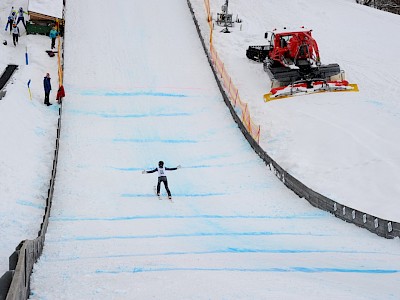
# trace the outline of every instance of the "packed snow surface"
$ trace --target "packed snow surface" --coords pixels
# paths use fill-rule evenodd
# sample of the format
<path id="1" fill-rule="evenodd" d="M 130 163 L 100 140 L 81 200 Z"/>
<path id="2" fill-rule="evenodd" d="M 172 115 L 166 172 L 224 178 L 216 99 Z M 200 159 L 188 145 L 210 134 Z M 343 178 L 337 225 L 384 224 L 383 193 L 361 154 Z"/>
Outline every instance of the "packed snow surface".
<path id="1" fill-rule="evenodd" d="M 43 256 L 34 268 L 31 299 L 57 298 L 74 299 L 114 298 L 165 299 L 204 299 L 327 298 L 327 293 L 334 298 L 396 298 L 400 291 L 399 284 L 398 240 L 385 240 L 314 208 L 285 188 L 248 145 L 230 115 L 217 88 L 200 43 L 185 1 L 179 0 L 163 2 L 153 0 L 109 3 L 90 2 L 92 9 L 86 12 L 80 2 L 70 2 L 67 9 L 65 84 L 69 92 L 64 104 L 62 136 L 55 194 L 51 220 Z M 160 159 L 170 168 L 181 164 L 184 168 L 167 173 L 174 203 L 169 202 L 164 193 L 160 202 L 154 194 L 155 174 L 142 174 L 141 170 L 154 168 Z M 105 22 L 103 26 L 92 20 L 117 18 L 124 28 L 120 32 Z M 85 27 L 92 35 L 80 34 Z"/>

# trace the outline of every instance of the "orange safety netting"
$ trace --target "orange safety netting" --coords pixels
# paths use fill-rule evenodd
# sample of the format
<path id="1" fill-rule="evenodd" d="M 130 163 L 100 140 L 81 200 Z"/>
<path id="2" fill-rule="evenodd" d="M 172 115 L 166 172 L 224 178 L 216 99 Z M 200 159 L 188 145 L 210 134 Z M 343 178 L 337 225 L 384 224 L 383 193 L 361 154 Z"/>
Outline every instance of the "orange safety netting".
<path id="1" fill-rule="evenodd" d="M 60 36 L 57 37 L 58 41 L 58 54 L 57 52 L 58 60 L 58 70 L 59 86 L 62 86 L 63 82 L 63 73 L 61 61 L 61 41 Z"/>
<path id="2" fill-rule="evenodd" d="M 209 0 L 206 0 L 204 1 L 207 15 L 207 18 L 208 22 L 211 22 L 212 18 L 211 17 L 211 13 Z"/>
<path id="3" fill-rule="evenodd" d="M 212 40 L 213 30 L 212 17 L 211 17 L 209 0 L 204 0 L 207 16 L 208 23 L 210 28 L 210 49 L 211 59 L 214 66 L 217 71 L 221 77 L 222 81 L 224 87 L 228 93 L 229 98 L 234 107 L 238 107 L 242 114 L 241 118 L 243 123 L 248 131 L 259 144 L 260 132 L 260 126 L 255 124 L 251 118 L 247 103 L 243 102 L 240 98 L 238 89 L 236 87 L 233 83 L 231 78 L 226 70 L 222 61 L 218 56 L 217 52 L 213 45 Z"/>
<path id="4" fill-rule="evenodd" d="M 223 63 L 218 56 L 217 52 L 212 44 L 210 46 L 211 59 L 217 71 L 221 77 L 223 85 L 228 94 L 230 100 L 234 107 L 238 107 L 242 114 L 241 118 L 246 128 L 255 140 L 259 143 L 260 131 L 260 126 L 255 124 L 251 118 L 247 103 L 243 102 L 240 97 L 239 92 L 235 85 L 234 85 L 230 76 L 226 71 Z"/>

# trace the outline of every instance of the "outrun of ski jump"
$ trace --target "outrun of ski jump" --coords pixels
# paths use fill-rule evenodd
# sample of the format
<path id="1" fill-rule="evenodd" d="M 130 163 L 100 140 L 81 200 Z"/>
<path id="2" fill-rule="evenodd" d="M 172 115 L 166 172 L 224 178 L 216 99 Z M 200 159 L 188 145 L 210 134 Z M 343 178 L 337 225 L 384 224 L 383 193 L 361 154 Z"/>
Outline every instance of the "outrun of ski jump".
<path id="1" fill-rule="evenodd" d="M 253 150 L 234 121 L 223 99 L 199 38 L 191 13 L 185 0 L 157 1 L 70 1 L 65 2 L 64 83 L 67 94 L 63 101 L 62 124 L 55 190 L 44 250 L 34 267 L 30 283 L 30 299 L 398 299 L 400 295 L 399 239 L 388 240 L 339 219 L 312 206 L 287 188 Z M 392 48 L 379 49 L 393 60 L 376 63 L 372 71 L 370 53 L 380 46 L 370 42 L 380 35 L 392 35 L 400 29 L 400 17 L 360 5 L 348 0 L 272 1 L 254 0 L 242 2 L 230 0 L 229 9 L 243 20 L 228 28 L 215 24 L 213 42 L 230 74 L 248 103 L 255 122 L 261 125 L 260 145 L 276 160 L 315 190 L 372 214 L 399 221 L 397 200 L 400 193 L 392 183 L 399 179 L 396 135 L 399 107 L 395 99 L 400 77 L 393 71 L 389 88 L 377 92 L 373 87 L 389 85 L 388 79 L 372 78 L 371 73 L 388 74 L 400 60 Z M 43 104 L 41 87 L 32 86 L 33 101 L 26 100 L 25 79 L 35 73 L 26 66 L 21 66 L 1 103 L 4 112 L 18 114 L 14 98 L 21 116 L 35 123 L 36 129 L 16 125 L 33 132 L 26 141 L 36 149 L 53 139 L 58 103 L 48 107 Z M 5 215 L 6 242 L 1 267 L 20 240 L 35 237 L 37 218 L 41 218 L 40 199 L 20 200 L 36 193 L 38 182 L 22 186 L 2 175 L 11 193 L 5 195 L 16 202 L 12 208 L 16 213 L 23 206 L 32 212 L 31 233 L 21 232 L 19 216 L 14 212 L 14 222 Z M 205 42 L 209 41 L 209 29 L 203 0 L 190 0 Z M 47 37 L 22 36 L 13 52 L 5 52 L 11 61 L 27 42 L 32 48 L 50 44 Z M 57 71 L 44 66 L 51 59 L 37 51 L 32 63 L 39 69 L 38 78 L 48 71 L 56 76 Z M 306 36 L 315 56 L 308 57 L 292 48 Z M 30 153 L 31 161 L 39 161 L 40 171 L 54 149 L 49 148 L 40 155 Z M 215 19 L 224 1 L 213 1 L 209 2 Z M 7 0 L 7 8 L 0 7 L 4 16 L 15 1 Z M 346 83 L 340 77 L 342 67 L 346 72 Z M 41 185 L 44 190 L 48 178 L 43 176 Z M 315 74 L 317 64 L 324 72 Z M 287 79 L 299 82 L 293 87 Z M 290 44 L 278 44 L 278 38 Z"/>

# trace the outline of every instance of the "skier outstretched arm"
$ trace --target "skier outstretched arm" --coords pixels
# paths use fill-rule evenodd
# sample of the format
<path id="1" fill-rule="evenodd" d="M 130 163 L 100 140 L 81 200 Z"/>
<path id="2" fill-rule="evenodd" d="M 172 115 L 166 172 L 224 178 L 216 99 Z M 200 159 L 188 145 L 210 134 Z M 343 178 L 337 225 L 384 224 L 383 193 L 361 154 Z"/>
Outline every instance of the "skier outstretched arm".
<path id="1" fill-rule="evenodd" d="M 155 169 L 147 171 L 148 170 L 144 170 L 143 169 L 142 174 L 150 173 L 153 173 L 159 170 L 157 169 L 159 168 L 155 168 Z M 176 170 L 182 167 L 180 166 L 182 165 L 178 165 L 178 166 L 174 168 L 170 168 L 166 167 L 164 169 L 169 171 Z"/>
<path id="2" fill-rule="evenodd" d="M 173 168 L 171 168 L 165 167 L 165 170 L 176 170 L 180 168 L 182 166 L 178 165 L 177 167 Z"/>
<path id="3" fill-rule="evenodd" d="M 157 171 L 157 168 L 154 169 L 149 171 L 144 170 L 143 169 L 142 174 L 150 173 L 153 173 Z"/>

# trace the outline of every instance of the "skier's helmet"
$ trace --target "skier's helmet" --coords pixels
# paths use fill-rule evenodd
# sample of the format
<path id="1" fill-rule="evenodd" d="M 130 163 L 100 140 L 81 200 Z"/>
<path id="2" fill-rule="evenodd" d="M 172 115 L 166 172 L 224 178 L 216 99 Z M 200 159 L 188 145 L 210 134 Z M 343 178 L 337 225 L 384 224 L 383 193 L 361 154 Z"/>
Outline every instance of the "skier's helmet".
<path id="1" fill-rule="evenodd" d="M 21 8 L 20 6 L 19 11 L 22 12 L 23 10 L 22 6 Z"/>
<path id="2" fill-rule="evenodd" d="M 164 165 L 164 162 L 163 161 L 159 161 L 158 165 L 161 169 Z"/>

